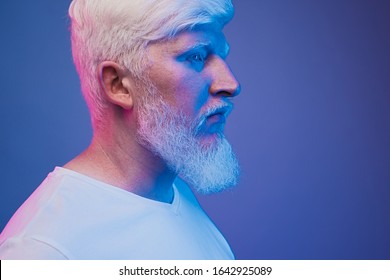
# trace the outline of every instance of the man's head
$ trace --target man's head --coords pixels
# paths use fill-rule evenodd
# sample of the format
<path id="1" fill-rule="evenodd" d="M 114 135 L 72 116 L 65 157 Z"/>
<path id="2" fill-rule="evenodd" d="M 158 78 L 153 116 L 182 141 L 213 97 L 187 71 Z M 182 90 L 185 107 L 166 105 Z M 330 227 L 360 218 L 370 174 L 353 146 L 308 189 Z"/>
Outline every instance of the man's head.
<path id="1" fill-rule="evenodd" d="M 238 172 L 238 165 L 229 145 L 223 134 L 225 119 L 232 109 L 232 105 L 229 99 L 239 93 L 239 85 L 225 61 L 229 48 L 222 31 L 223 26 L 232 18 L 233 10 L 230 0 L 112 0 L 108 1 L 84 0 L 74 0 L 69 8 L 72 21 L 72 44 L 75 63 L 81 79 L 82 89 L 90 109 L 95 129 L 104 120 L 106 109 L 112 99 L 107 98 L 107 87 L 102 86 L 101 76 L 106 65 L 120 72 L 125 68 L 133 83 L 123 80 L 123 85 L 132 91 L 137 93 L 130 105 L 123 105 L 121 100 L 113 102 L 126 109 L 131 108 L 137 121 L 136 141 L 163 159 L 169 167 L 197 189 L 206 192 L 219 190 L 236 183 Z"/>
<path id="2" fill-rule="evenodd" d="M 183 30 L 189 30 L 198 25 L 214 22 L 219 22 L 223 25 L 233 17 L 233 8 L 230 0 L 73 0 L 69 9 L 69 13 L 71 20 L 71 31 L 72 51 L 75 64 L 80 77 L 82 90 L 90 110 L 93 124 L 97 126 L 103 117 L 103 111 L 106 104 L 102 90 L 96 77 L 99 63 L 106 61 L 114 61 L 124 66 L 136 77 L 142 77 L 144 68 L 148 63 L 146 53 L 147 46 L 152 42 L 173 37 Z"/>

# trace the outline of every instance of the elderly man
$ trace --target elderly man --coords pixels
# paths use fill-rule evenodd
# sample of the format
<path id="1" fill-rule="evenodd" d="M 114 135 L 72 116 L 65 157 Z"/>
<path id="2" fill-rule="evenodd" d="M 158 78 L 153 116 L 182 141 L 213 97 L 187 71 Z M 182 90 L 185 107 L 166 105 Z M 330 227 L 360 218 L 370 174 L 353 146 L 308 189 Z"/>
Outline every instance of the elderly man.
<path id="1" fill-rule="evenodd" d="M 85 151 L 62 167 L 56 167 L 16 213 L 0 236 L 0 258 L 5 259 L 234 259 L 233 254 L 224 238 L 200 207 L 188 185 L 203 193 L 219 191 L 236 183 L 238 175 L 238 164 L 223 133 L 226 118 L 232 109 L 231 98 L 239 93 L 239 85 L 225 61 L 230 49 L 221 30 L 234 14 L 230 0 L 73 0 L 70 7 L 72 49 L 75 64 L 80 77 L 82 90 L 90 111 L 94 134 L 91 144 Z"/>

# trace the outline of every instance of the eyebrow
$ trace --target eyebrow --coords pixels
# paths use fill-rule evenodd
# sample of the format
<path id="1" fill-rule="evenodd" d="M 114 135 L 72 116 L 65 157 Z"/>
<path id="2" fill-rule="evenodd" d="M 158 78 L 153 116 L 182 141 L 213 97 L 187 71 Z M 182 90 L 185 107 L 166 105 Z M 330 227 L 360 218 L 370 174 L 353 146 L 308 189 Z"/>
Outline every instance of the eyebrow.
<path id="1" fill-rule="evenodd" d="M 208 51 L 212 51 L 217 54 L 224 58 L 226 58 L 228 55 L 230 51 L 230 46 L 226 41 L 225 43 L 221 50 L 215 50 L 212 43 L 210 42 L 196 42 L 196 43 L 192 45 L 187 48 L 182 49 L 177 52 L 180 53 L 186 53 L 199 49 L 207 49 Z"/>

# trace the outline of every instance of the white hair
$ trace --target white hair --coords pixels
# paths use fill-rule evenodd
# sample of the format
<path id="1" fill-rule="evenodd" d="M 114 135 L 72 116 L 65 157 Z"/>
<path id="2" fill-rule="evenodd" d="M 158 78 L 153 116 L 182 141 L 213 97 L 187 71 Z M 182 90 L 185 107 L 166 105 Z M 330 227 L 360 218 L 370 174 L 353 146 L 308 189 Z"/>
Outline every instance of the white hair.
<path id="1" fill-rule="evenodd" d="M 147 65 L 146 48 L 149 42 L 171 38 L 181 31 L 190 30 L 198 25 L 216 22 L 224 25 L 233 17 L 233 8 L 231 0 L 72 0 L 69 10 L 69 14 L 71 21 L 71 35 L 73 59 L 80 78 L 82 91 L 90 111 L 94 128 L 102 119 L 106 102 L 98 80 L 97 66 L 104 61 L 113 61 L 127 68 L 134 77 L 142 77 L 144 67 Z"/>

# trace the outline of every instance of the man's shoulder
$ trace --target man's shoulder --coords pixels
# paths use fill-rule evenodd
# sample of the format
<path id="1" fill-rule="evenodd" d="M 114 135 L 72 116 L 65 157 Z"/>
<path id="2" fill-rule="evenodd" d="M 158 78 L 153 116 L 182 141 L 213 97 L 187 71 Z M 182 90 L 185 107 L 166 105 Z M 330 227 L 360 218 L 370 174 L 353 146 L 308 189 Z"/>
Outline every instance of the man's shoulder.
<path id="1" fill-rule="evenodd" d="M 7 225 L 2 234 L 2 238 L 5 235 L 10 235 L 21 234 L 21 231 L 24 231 L 34 224 L 39 217 L 44 213 L 46 209 L 51 208 L 51 205 L 57 203 L 52 201 L 55 200 L 59 190 L 63 184 L 64 178 L 62 174 L 56 168 L 53 172 L 49 173 L 43 181 L 26 200 L 19 208 L 15 213 Z"/>
<path id="2" fill-rule="evenodd" d="M 12 217 L 2 232 L 0 239 L 0 243 L 4 242 L 8 238 L 36 236 L 63 236 L 69 229 L 78 228 L 78 224 L 86 222 L 80 218 L 85 216 L 87 212 L 91 213 L 91 206 L 98 207 L 94 202 L 96 194 L 90 191 L 93 187 L 86 181 L 84 181 L 66 170 L 62 168 L 56 167 L 27 199 L 19 208 Z M 96 188 L 98 194 L 100 188 Z M 104 194 L 99 195 L 104 197 Z"/>

